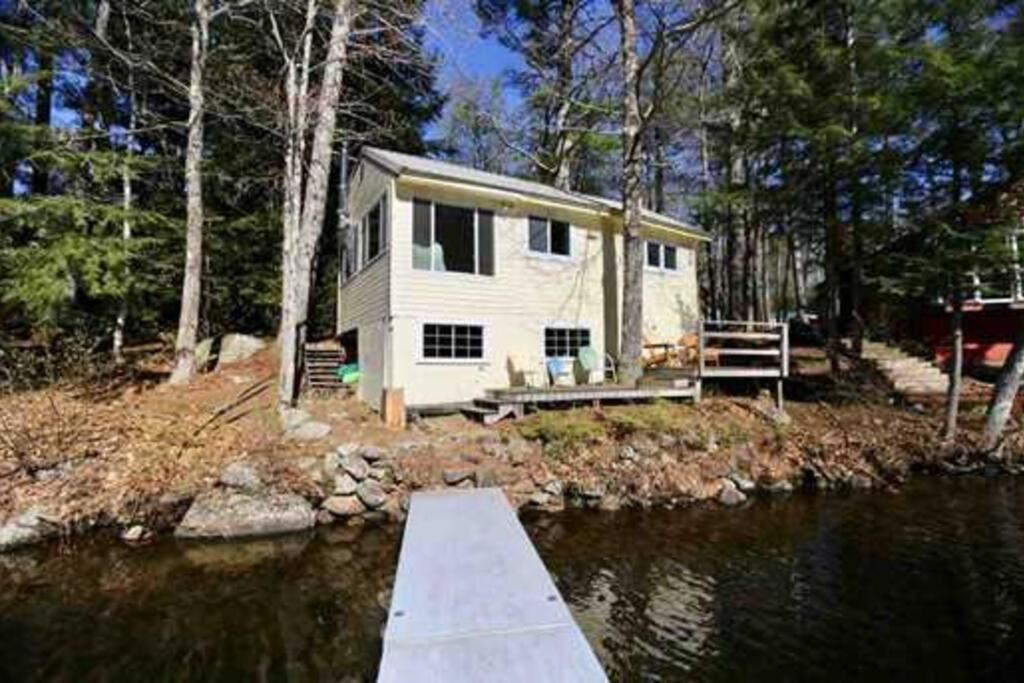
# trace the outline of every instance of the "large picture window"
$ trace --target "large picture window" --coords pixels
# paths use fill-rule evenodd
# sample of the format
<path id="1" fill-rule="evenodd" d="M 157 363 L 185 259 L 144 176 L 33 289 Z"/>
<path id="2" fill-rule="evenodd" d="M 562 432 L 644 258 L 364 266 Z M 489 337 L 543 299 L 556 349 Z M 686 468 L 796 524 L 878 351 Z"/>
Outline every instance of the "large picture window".
<path id="1" fill-rule="evenodd" d="M 678 248 L 675 246 L 651 241 L 646 242 L 647 252 L 647 266 L 653 269 L 673 271 L 678 270 Z"/>
<path id="2" fill-rule="evenodd" d="M 545 331 L 545 357 L 550 358 L 577 358 L 580 349 L 590 345 L 590 330 L 586 328 L 563 328 L 547 327 Z"/>
<path id="3" fill-rule="evenodd" d="M 476 325 L 428 323 L 423 325 L 423 346 L 422 351 L 424 359 L 440 359 L 467 360 L 483 358 L 483 326 Z"/>
<path id="4" fill-rule="evenodd" d="M 491 211 L 431 203 L 423 200 L 415 200 L 413 215 L 413 265 L 414 269 L 489 275 L 494 275 L 494 217 Z"/>
<path id="5" fill-rule="evenodd" d="M 562 256 L 571 256 L 571 226 L 566 222 L 537 217 L 529 217 L 529 248 L 530 252 Z"/>

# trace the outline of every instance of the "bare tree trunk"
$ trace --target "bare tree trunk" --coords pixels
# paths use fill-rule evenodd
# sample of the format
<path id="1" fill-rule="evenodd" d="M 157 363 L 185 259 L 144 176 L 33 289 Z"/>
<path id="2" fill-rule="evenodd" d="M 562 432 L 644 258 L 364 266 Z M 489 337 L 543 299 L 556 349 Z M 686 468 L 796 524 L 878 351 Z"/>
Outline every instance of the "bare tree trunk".
<path id="1" fill-rule="evenodd" d="M 804 289 L 805 285 L 803 275 L 803 259 L 800 245 L 795 234 L 790 233 L 789 237 L 792 254 L 792 259 L 794 299 L 794 304 L 797 315 L 802 318 L 804 311 Z"/>
<path id="2" fill-rule="evenodd" d="M 617 0 L 616 7 L 621 35 L 621 55 L 623 66 L 624 106 L 623 129 L 623 205 L 624 263 L 621 344 L 621 354 L 619 376 L 624 385 L 635 384 L 642 376 L 643 311 L 643 252 L 641 202 L 641 129 L 642 123 L 639 98 L 639 69 L 637 45 L 636 9 L 634 0 Z"/>
<path id="3" fill-rule="evenodd" d="M 124 364 L 123 348 L 124 344 L 124 334 L 127 323 L 130 290 L 129 247 L 132 236 L 132 226 L 130 215 L 133 203 L 133 190 L 131 172 L 131 166 L 133 154 L 134 132 L 137 125 L 136 99 L 134 69 L 129 65 L 127 81 L 129 114 L 126 141 L 125 161 L 122 167 L 122 207 L 125 214 L 122 221 L 122 239 L 125 255 L 124 270 L 123 274 L 125 291 L 122 297 L 114 327 L 112 343 L 112 352 L 115 363 Z M 100 4 L 97 17 L 97 35 L 105 38 L 110 9 L 108 0 Z M 130 24 L 125 13 L 124 20 L 128 50 L 133 52 L 133 44 Z"/>
<path id="4" fill-rule="evenodd" d="M 298 361 L 300 336 L 307 320 L 313 271 L 314 257 L 323 226 L 330 170 L 332 142 L 334 135 L 350 26 L 350 0 L 335 0 L 334 17 L 316 112 L 316 125 L 314 129 L 298 231 L 291 241 L 291 255 L 290 282 L 285 281 L 286 297 L 282 304 L 282 314 L 280 335 L 281 359 L 279 378 L 279 402 L 282 408 L 291 407 L 297 397 Z"/>
<path id="5" fill-rule="evenodd" d="M 827 162 L 824 204 L 824 218 L 826 234 L 825 281 L 827 339 L 826 344 L 832 377 L 838 376 L 840 368 L 839 359 L 839 307 L 837 302 L 839 287 L 839 269 L 840 229 L 833 164 L 831 160 Z"/>
<path id="6" fill-rule="evenodd" d="M 209 39 L 209 25 L 210 17 L 208 0 L 193 0 L 192 45 L 189 96 L 189 118 L 185 168 L 187 204 L 186 259 L 175 355 L 177 362 L 169 380 L 173 385 L 187 382 L 195 375 L 195 361 L 194 356 L 200 311 L 204 212 L 202 192 L 202 166 L 205 104 L 203 83 Z"/>
<path id="7" fill-rule="evenodd" d="M 1024 323 L 1019 323 L 1013 348 L 1001 369 L 988 410 L 983 435 L 983 449 L 998 454 L 1002 451 L 1004 431 L 1009 420 L 1024 373 Z"/>
<path id="8" fill-rule="evenodd" d="M 952 356 L 948 372 L 949 376 L 947 390 L 943 436 L 944 445 L 952 445 L 956 437 L 959 406 L 961 393 L 963 358 L 963 308 L 958 294 L 953 303 L 954 308 L 952 316 Z"/>
<path id="9" fill-rule="evenodd" d="M 553 183 L 556 188 L 568 191 L 571 187 L 572 162 L 575 151 L 573 135 L 569 130 L 572 101 L 571 91 L 573 84 L 573 58 L 575 47 L 573 26 L 576 10 L 577 0 L 562 0 L 559 23 L 558 73 L 556 87 L 556 95 L 558 103 L 555 119 L 555 150 L 554 159 L 555 165 Z"/>

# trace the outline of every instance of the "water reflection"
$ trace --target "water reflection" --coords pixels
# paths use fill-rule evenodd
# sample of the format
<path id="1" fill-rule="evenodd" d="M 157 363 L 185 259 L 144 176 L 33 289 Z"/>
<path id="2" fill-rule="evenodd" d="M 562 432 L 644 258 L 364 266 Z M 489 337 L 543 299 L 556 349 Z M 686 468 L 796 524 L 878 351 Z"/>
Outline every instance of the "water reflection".
<path id="1" fill-rule="evenodd" d="M 609 674 L 614 681 L 829 680 L 1018 680 L 1024 657 L 1024 480 L 917 481 L 899 494 L 804 497 L 758 503 L 743 510 L 703 509 L 612 513 L 576 512 L 526 519 L 529 532 Z M 0 681 L 142 680 L 372 680 L 380 653 L 381 605 L 393 579 L 400 539 L 397 529 L 345 529 L 242 544 L 181 544 L 170 541 L 135 550 L 107 542 L 0 557 Z"/>

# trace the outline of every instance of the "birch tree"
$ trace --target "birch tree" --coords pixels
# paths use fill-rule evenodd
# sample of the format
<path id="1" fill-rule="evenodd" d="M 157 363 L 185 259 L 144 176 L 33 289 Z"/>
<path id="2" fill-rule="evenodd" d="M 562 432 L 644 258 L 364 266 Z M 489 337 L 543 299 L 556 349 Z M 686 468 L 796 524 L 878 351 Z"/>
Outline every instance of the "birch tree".
<path id="1" fill-rule="evenodd" d="M 175 366 L 170 379 L 171 384 L 185 383 L 195 375 L 195 350 L 199 321 L 201 289 L 204 212 L 202 190 L 202 162 L 204 142 L 204 117 L 205 111 L 204 76 L 209 44 L 210 8 L 207 0 L 194 0 L 192 9 L 191 36 L 191 65 L 190 69 L 188 138 L 185 163 L 186 194 L 187 198 L 186 256 L 175 355 Z"/>
<path id="2" fill-rule="evenodd" d="M 308 314 L 315 252 L 323 228 L 334 135 L 352 17 L 352 0 L 334 0 L 332 24 L 313 118 L 315 122 L 307 156 L 307 137 L 310 121 L 307 102 L 313 65 L 313 42 L 317 11 L 317 1 L 310 0 L 306 6 L 305 25 L 296 49 L 287 48 L 275 13 L 270 14 L 274 37 L 285 63 L 286 124 L 283 223 L 282 297 L 279 337 L 280 354 L 279 401 L 281 408 L 291 407 L 297 395 L 299 351 Z"/>
<path id="3" fill-rule="evenodd" d="M 643 335 L 643 246 L 641 234 L 642 210 L 641 165 L 642 147 L 640 102 L 639 98 L 640 70 L 637 48 L 637 29 L 635 0 L 617 0 L 615 7 L 620 30 L 623 89 L 622 170 L 623 234 L 623 270 L 622 321 L 619 376 L 624 384 L 635 384 L 642 374 L 641 359 Z"/>

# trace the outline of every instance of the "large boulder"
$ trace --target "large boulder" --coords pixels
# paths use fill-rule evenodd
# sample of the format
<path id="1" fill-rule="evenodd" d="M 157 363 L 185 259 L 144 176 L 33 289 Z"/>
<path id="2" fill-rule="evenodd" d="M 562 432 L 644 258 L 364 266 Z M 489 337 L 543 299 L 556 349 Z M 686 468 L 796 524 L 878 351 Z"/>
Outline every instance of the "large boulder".
<path id="1" fill-rule="evenodd" d="M 312 528 L 315 523 L 315 513 L 311 505 L 302 497 L 292 494 L 268 493 L 255 494 L 226 489 L 218 489 L 203 493 L 195 499 L 185 516 L 175 531 L 175 535 L 180 538 L 230 538 L 258 536 L 300 531 Z"/>
<path id="2" fill-rule="evenodd" d="M 243 334 L 231 333 L 223 336 L 220 346 L 218 357 L 218 364 L 225 364 L 238 362 L 249 358 L 266 347 L 266 343 L 261 338 Z"/>
<path id="3" fill-rule="evenodd" d="M 33 507 L 9 519 L 0 528 L 0 552 L 38 543 L 58 535 L 60 528 L 59 522 L 37 507 Z"/>

